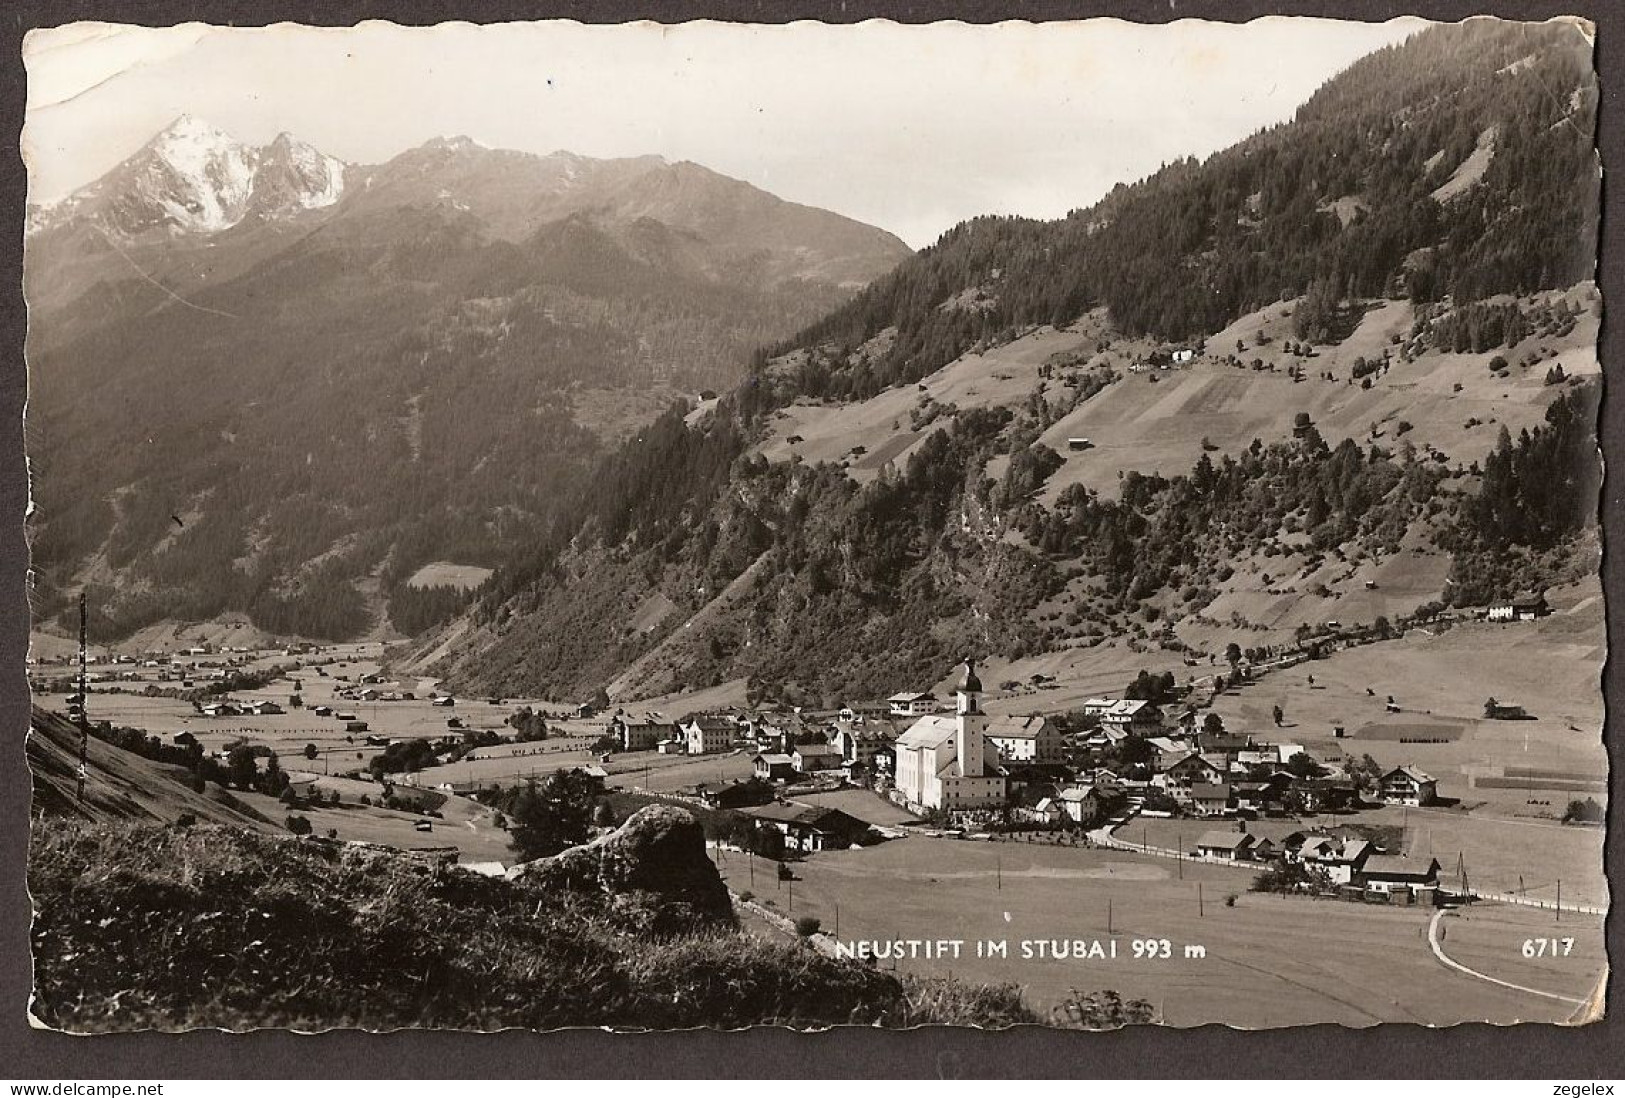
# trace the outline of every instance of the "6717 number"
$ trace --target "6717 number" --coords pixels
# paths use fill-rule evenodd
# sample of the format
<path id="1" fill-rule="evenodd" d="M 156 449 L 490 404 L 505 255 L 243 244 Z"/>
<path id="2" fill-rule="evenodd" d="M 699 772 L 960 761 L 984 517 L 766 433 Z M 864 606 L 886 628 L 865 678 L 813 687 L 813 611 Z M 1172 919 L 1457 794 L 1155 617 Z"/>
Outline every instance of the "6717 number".
<path id="1" fill-rule="evenodd" d="M 1571 937 L 1563 938 L 1533 938 L 1523 940 L 1521 951 L 1524 958 L 1531 959 L 1546 957 L 1565 957 L 1570 955 L 1574 946 L 1575 939 Z"/>

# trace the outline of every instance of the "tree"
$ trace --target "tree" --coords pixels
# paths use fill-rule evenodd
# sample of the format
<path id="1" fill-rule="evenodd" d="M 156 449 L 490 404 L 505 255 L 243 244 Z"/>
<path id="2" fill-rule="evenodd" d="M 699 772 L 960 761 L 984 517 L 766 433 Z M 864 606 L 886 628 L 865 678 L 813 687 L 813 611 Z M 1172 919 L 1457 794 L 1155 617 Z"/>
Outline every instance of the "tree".
<path id="1" fill-rule="evenodd" d="M 510 820 L 510 842 L 525 861 L 545 857 L 587 841 L 594 802 L 602 793 L 602 780 L 577 770 L 559 772 L 541 783 L 530 782 L 514 799 L 507 809 Z"/>
<path id="2" fill-rule="evenodd" d="M 795 921 L 795 929 L 798 935 L 804 938 L 809 938 L 818 933 L 821 927 L 821 920 L 812 916 L 802 916 Z"/>
<path id="3" fill-rule="evenodd" d="M 1230 666 L 1233 674 L 1235 672 L 1242 657 L 1242 652 L 1238 643 L 1233 641 L 1226 645 L 1224 658 Z"/>
<path id="4" fill-rule="evenodd" d="M 1574 822 L 1601 823 L 1605 818 L 1605 812 L 1602 806 L 1593 798 L 1588 797 L 1583 802 L 1577 799 L 1570 801 L 1562 818 L 1565 823 Z"/>
<path id="5" fill-rule="evenodd" d="M 239 744 L 229 750 L 226 762 L 226 777 L 231 785 L 242 790 L 248 790 L 253 786 L 258 776 L 258 768 L 254 749 L 246 744 Z"/>
<path id="6" fill-rule="evenodd" d="M 313 829 L 310 820 L 305 816 L 288 815 L 285 821 L 285 825 L 290 832 L 296 835 L 303 836 L 311 834 Z"/>
<path id="7" fill-rule="evenodd" d="M 304 757 L 308 760 L 315 761 L 318 757 L 319 753 L 318 749 L 314 743 L 307 743 L 303 750 Z"/>
<path id="8" fill-rule="evenodd" d="M 1218 714 L 1210 711 L 1204 716 L 1202 724 L 1202 732 L 1210 735 L 1223 733 L 1225 729 L 1222 717 Z"/>
<path id="9" fill-rule="evenodd" d="M 1321 776 L 1325 773 L 1324 768 L 1311 756 L 1301 751 L 1294 754 L 1285 765 L 1288 772 L 1299 778 L 1312 778 Z"/>

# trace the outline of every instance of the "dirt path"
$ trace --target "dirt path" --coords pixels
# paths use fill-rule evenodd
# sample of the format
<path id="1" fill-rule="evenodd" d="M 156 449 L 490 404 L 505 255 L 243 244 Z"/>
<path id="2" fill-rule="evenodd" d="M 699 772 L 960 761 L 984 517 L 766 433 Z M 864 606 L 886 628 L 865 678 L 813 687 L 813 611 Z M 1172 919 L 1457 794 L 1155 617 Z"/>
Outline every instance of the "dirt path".
<path id="1" fill-rule="evenodd" d="M 1447 967 L 1472 977 L 1513 990 L 1574 1005 L 1578 1007 L 1586 1005 L 1586 1000 L 1535 989 L 1505 981 L 1474 970 L 1452 959 L 1444 953 L 1441 943 L 1440 924 L 1446 909 L 1435 910 L 1428 927 L 1428 942 L 1435 957 Z"/>

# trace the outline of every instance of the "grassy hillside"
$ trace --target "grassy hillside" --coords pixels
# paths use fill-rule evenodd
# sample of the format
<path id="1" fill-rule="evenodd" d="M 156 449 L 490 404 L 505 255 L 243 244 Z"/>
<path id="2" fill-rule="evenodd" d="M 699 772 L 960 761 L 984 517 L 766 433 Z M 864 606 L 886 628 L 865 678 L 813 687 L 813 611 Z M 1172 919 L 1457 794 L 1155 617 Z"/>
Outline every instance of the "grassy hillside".
<path id="1" fill-rule="evenodd" d="M 485 1030 L 593 1025 L 621 1028 L 737 1027 L 761 1023 L 810 1028 L 845 1023 L 903 1026 L 938 1023 L 1002 1026 L 1039 1020 L 1021 1005 L 1018 990 L 909 979 L 830 959 L 790 939 L 767 940 L 721 924 L 694 925 L 675 938 L 653 939 L 640 921 L 624 919 L 601 895 L 536 889 L 398 855 L 322 841 L 267 838 L 232 829 L 53 824 L 36 830 L 28 877 L 37 912 L 33 935 L 36 981 L 35 1017 L 44 1024 L 79 1032 L 148 1029 L 293 1027 L 297 1029 L 434 1027 Z"/>
<path id="2" fill-rule="evenodd" d="M 103 823 L 115 821 L 172 823 L 187 814 L 202 822 L 269 832 L 274 827 L 265 816 L 240 799 L 215 786 L 202 793 L 193 791 L 189 769 L 150 760 L 92 737 L 86 743 L 86 776 L 83 799 L 79 797 L 78 782 L 81 736 L 79 728 L 61 716 L 34 707 L 26 752 L 33 781 L 33 814 L 38 818 L 58 817 Z"/>

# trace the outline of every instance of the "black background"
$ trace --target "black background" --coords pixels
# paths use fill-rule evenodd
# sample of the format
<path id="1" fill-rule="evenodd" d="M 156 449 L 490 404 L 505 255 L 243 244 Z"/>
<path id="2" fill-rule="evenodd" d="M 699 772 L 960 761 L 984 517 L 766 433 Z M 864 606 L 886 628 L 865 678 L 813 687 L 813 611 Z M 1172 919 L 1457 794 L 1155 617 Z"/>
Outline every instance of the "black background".
<path id="1" fill-rule="evenodd" d="M 1585 1027 L 1463 1025 L 1439 1030 L 1398 1023 L 1358 1030 L 1325 1025 L 1252 1033 L 1214 1025 L 1192 1030 L 1139 1027 L 1110 1034 L 1062 1032 L 1033 1027 L 997 1032 L 942 1027 L 903 1032 L 851 1028 L 805 1035 L 779 1029 L 627 1035 L 588 1030 L 483 1035 L 436 1032 L 229 1035 L 217 1032 L 74 1037 L 29 1028 L 29 904 L 25 881 L 29 792 L 24 746 L 29 711 L 24 664 L 28 640 L 24 519 L 28 498 L 23 446 L 25 308 L 20 288 L 26 177 L 17 149 L 26 98 L 20 42 L 27 29 L 84 20 L 165 25 L 193 21 L 259 26 L 284 21 L 333 26 L 383 18 L 405 24 L 562 18 L 593 22 L 708 18 L 749 22 L 959 19 L 970 23 L 1114 16 L 1148 23 L 1198 17 L 1236 22 L 1269 15 L 1310 15 L 1378 21 L 1408 14 L 1448 22 L 1484 13 L 1529 20 L 1577 14 L 1593 21 L 1602 91 L 1598 120 L 1604 179 L 1602 359 L 1609 375 L 1602 407 L 1601 438 L 1609 469 L 1602 498 L 1609 631 L 1620 636 L 1625 568 L 1616 549 L 1625 530 L 1625 411 L 1616 377 L 1624 339 L 1616 313 L 1625 298 L 1625 251 L 1614 179 L 1625 179 L 1625 2 L 1601 0 L 1571 3 L 1443 0 L 1307 2 L 1124 0 L 892 3 L 883 0 L 540 3 L 482 0 L 455 2 L 115 2 L 7 2 L 0 11 L 0 182 L 6 197 L 0 219 L 0 513 L 0 877 L 0 1077 L 24 1081 L 210 1078 L 758 1077 L 1211 1077 L 1215 1078 L 1500 1077 L 1580 1081 L 1625 1077 L 1625 1011 Z M 1620 662 L 1611 658 L 1602 678 L 1611 714 L 1620 711 Z M 1610 735 L 1611 804 L 1625 803 L 1625 773 Z M 1621 833 L 1613 819 L 1606 847 L 1611 880 L 1620 863 Z M 1620 946 L 1620 917 L 1612 914 L 1607 929 L 1611 949 Z"/>

